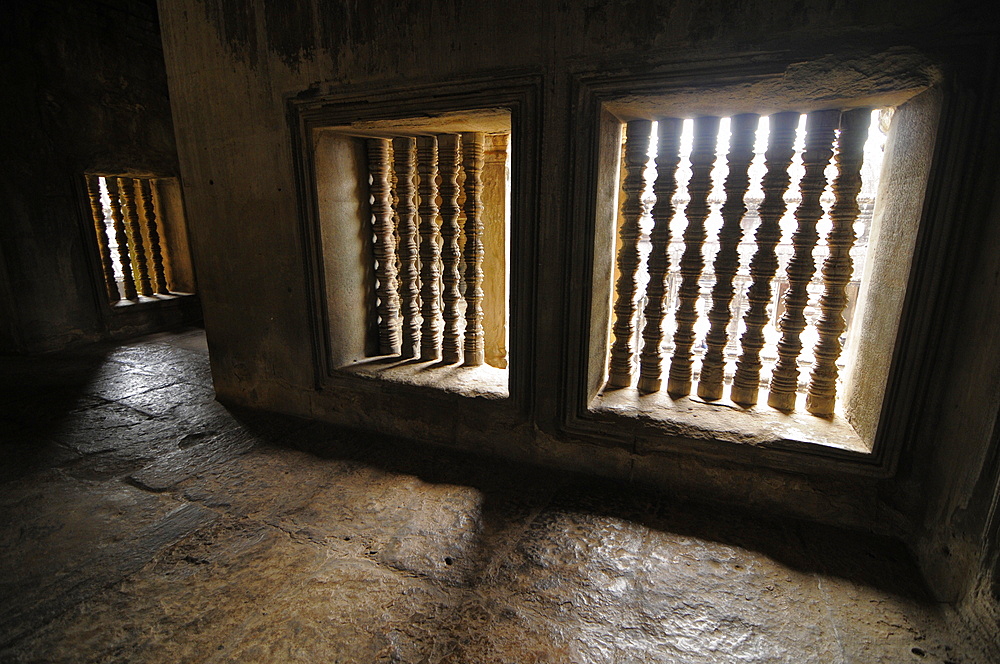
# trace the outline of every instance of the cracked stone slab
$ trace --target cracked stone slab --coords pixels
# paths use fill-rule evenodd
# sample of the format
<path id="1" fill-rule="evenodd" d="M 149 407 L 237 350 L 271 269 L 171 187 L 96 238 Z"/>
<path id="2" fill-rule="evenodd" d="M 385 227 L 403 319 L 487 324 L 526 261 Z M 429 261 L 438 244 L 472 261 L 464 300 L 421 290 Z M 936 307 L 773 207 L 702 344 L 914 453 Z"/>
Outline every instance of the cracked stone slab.
<path id="1" fill-rule="evenodd" d="M 215 401 L 215 392 L 209 387 L 180 382 L 176 382 L 137 394 L 124 397 L 118 400 L 122 404 L 153 417 L 175 418 L 187 422 L 190 417 L 202 417 L 221 412 L 231 419 L 227 410 Z"/>
<path id="2" fill-rule="evenodd" d="M 483 488 L 427 480 L 411 475 L 387 472 L 376 465 L 358 460 L 325 459 L 292 450 L 261 446 L 225 464 L 209 466 L 201 472 L 191 472 L 192 464 L 177 463 L 178 471 L 163 480 L 150 476 L 157 463 L 132 477 L 150 488 L 167 489 L 182 475 L 190 476 L 178 484 L 182 497 L 238 516 L 255 518 L 317 543 L 336 541 L 345 542 L 361 556 L 367 556 L 393 568 L 453 585 L 466 585 L 485 572 L 493 551 L 502 550 L 538 509 L 538 500 L 544 500 L 547 490 L 528 489 L 516 495 L 487 485 Z"/>
<path id="3" fill-rule="evenodd" d="M 179 434 L 178 429 L 172 429 L 171 434 L 174 450 L 155 459 L 152 463 L 129 475 L 128 481 L 138 487 L 148 491 L 159 492 L 168 491 L 190 478 L 204 472 L 209 472 L 230 462 L 254 448 L 257 443 L 252 436 L 242 429 L 231 429 L 216 435 L 208 435 L 206 440 L 201 437 L 202 432 L 197 430 Z"/>
<path id="4" fill-rule="evenodd" d="M 389 473 L 348 461 L 320 460 L 302 452 L 270 447 L 262 447 L 223 464 L 210 464 L 200 472 L 191 473 L 181 484 L 182 495 L 187 499 L 225 508 L 228 513 L 240 517 L 252 517 L 320 542 L 330 539 L 354 538 L 355 542 L 376 540 L 394 531 L 407 519 L 406 507 L 412 498 L 413 478 Z"/>
<path id="5" fill-rule="evenodd" d="M 176 382 L 181 382 L 196 385 L 211 386 L 212 382 L 210 367 L 201 354 L 190 352 L 182 352 L 166 355 L 158 362 L 139 365 L 143 371 L 150 371 Z"/>
<path id="6" fill-rule="evenodd" d="M 836 639 L 823 608 L 822 599 L 809 576 L 779 564 L 764 555 L 738 547 L 660 531 L 627 520 L 570 511 L 547 511 L 532 523 L 512 555 L 499 569 L 491 596 L 507 598 L 489 608 L 495 612 L 539 616 L 555 629 L 554 639 L 569 651 L 573 662 L 637 661 L 732 662 L 776 662 L 795 661 L 823 663 L 840 661 Z M 792 627 L 782 617 L 794 612 L 799 618 Z"/>
<path id="7" fill-rule="evenodd" d="M 823 574 L 816 574 L 816 582 L 824 598 L 829 618 L 835 628 L 845 661 L 886 663 L 916 661 L 952 663 L 964 661 L 959 653 L 975 649 L 966 634 L 951 627 L 943 606 L 933 601 L 921 583 L 915 566 L 900 544 L 886 541 L 875 547 L 866 547 L 859 540 L 847 539 L 823 555 Z M 821 526 L 805 526 L 805 545 L 815 553 L 822 546 L 820 537 L 830 530 Z"/>
<path id="8" fill-rule="evenodd" d="M 175 382 L 173 378 L 148 370 L 141 370 L 120 371 L 111 366 L 100 372 L 89 381 L 84 388 L 86 394 L 110 400 L 116 400 L 139 394 L 153 389 L 160 388 Z"/>
<path id="9" fill-rule="evenodd" d="M 62 465 L 71 473 L 82 479 L 109 479 L 130 472 L 175 449 L 178 436 L 176 424 L 153 418 L 119 403 L 109 403 L 102 406 L 71 414 L 66 419 L 51 423 L 47 429 L 44 423 L 21 431 L 16 446 L 27 449 L 54 445 L 66 451 L 51 460 L 54 465 Z"/>
<path id="10" fill-rule="evenodd" d="M 189 350 L 166 344 L 148 343 L 139 343 L 120 346 L 110 349 L 106 356 L 108 360 L 116 362 L 139 369 L 147 369 L 155 365 L 191 359 L 196 360 L 204 357 L 204 353 Z"/>

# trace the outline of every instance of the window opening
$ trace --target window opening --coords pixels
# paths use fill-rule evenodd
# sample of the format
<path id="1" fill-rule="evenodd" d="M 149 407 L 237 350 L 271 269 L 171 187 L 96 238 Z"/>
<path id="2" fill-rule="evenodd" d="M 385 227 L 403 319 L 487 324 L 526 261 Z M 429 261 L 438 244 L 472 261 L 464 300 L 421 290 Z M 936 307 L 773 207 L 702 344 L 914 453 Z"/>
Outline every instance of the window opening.
<path id="1" fill-rule="evenodd" d="M 502 256 L 506 253 L 504 233 L 488 233 L 487 219 L 502 226 L 504 219 L 486 211 L 487 200 L 505 207 L 509 135 L 477 132 L 366 138 L 368 164 L 379 355 L 476 367 L 489 363 L 503 369 L 506 365 L 506 353 L 487 352 L 485 279 L 484 265 L 488 251 Z M 495 286 L 488 290 L 506 289 L 506 266 L 493 264 Z M 492 335 L 501 348 L 505 347 L 506 324 Z M 486 190 L 490 185 L 499 189 L 487 197 Z M 488 167 L 487 157 L 498 169 Z"/>
<path id="2" fill-rule="evenodd" d="M 665 390 L 674 398 L 695 394 L 706 401 L 721 400 L 728 391 L 730 400 L 742 406 L 757 406 L 762 388 L 769 406 L 785 412 L 803 408 L 814 415 L 831 416 L 836 408 L 837 381 L 845 366 L 845 345 L 859 291 L 890 109 L 858 109 L 725 117 L 667 118 L 628 121 L 622 153 L 622 184 L 612 340 L 606 389 L 636 386 L 642 394 Z"/>
<path id="3" fill-rule="evenodd" d="M 100 259 L 102 277 L 109 303 L 126 303 L 170 295 L 167 278 L 168 262 L 161 243 L 163 215 L 157 212 L 162 209 L 158 195 L 157 179 L 108 176 L 87 175 L 85 179 Z"/>
<path id="4" fill-rule="evenodd" d="M 320 310 L 326 369 L 330 377 L 350 376 L 432 388 L 460 395 L 498 399 L 509 398 L 508 344 L 509 240 L 511 208 L 508 200 L 511 178 L 511 112 L 503 108 L 483 108 L 399 118 L 353 119 L 349 122 L 324 124 L 311 129 L 310 165 L 315 175 L 312 197 L 319 248 Z"/>

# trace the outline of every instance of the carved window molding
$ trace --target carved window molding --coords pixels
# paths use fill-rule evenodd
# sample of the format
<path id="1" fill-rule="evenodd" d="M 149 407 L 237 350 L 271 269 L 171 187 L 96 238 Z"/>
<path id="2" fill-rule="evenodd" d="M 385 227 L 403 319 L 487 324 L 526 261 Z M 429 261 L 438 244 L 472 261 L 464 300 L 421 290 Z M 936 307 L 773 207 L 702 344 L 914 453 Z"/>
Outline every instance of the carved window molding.
<path id="1" fill-rule="evenodd" d="M 881 474 L 894 462 L 881 417 L 899 396 L 889 386 L 903 379 L 898 357 L 910 339 L 901 328 L 940 108 L 936 69 L 913 54 L 891 57 L 879 56 L 880 77 L 844 77 L 843 63 L 719 62 L 639 74 L 586 76 L 577 79 L 580 120 L 590 138 L 574 175 L 580 206 L 577 223 L 591 232 L 574 247 L 578 262 L 591 272 L 590 297 L 569 314 L 583 331 L 569 342 L 578 359 L 570 362 L 563 421 L 566 433 L 626 445 L 640 452 L 693 450 L 703 454 L 800 467 L 804 461 Z M 859 180 L 854 177 L 863 136 L 873 108 L 894 108 L 867 259 L 855 272 L 863 273 L 840 392 L 843 407 L 830 416 L 837 361 L 847 281 L 851 278 L 849 255 Z M 757 118 L 767 116 L 772 127 L 758 211 L 761 221 L 746 228 L 746 167 L 754 157 L 752 145 Z M 819 359 L 811 395 L 796 396 L 800 351 L 803 304 L 819 310 Z M 801 113 L 808 117 L 800 200 L 785 201 L 789 163 Z M 775 301 L 773 273 L 778 267 L 774 246 L 781 238 L 780 218 L 794 215 L 789 268 L 780 270 L 787 290 Z M 834 190 L 826 210 L 835 232 L 826 238 L 826 267 L 814 255 L 816 222 L 825 212 L 817 199 L 826 188 Z M 776 371 L 766 366 L 760 388 L 762 331 L 767 321 L 777 322 Z M 713 238 L 720 251 L 708 255 L 703 249 L 709 211 L 726 227 Z M 685 155 L 678 147 L 681 123 L 694 118 L 694 138 Z M 720 119 L 725 117 L 733 137 L 726 151 L 714 146 Z M 745 267 L 733 253 L 749 232 L 756 236 Z M 813 270 L 825 275 L 816 303 L 806 297 Z M 655 120 L 659 134 L 655 160 L 649 161 L 649 136 Z M 736 352 L 725 375 L 722 351 L 732 344 Z M 744 284 L 727 284 L 737 266 L 745 268 Z M 707 195 L 714 185 L 725 193 L 710 207 Z M 712 176 L 715 162 L 726 165 L 727 179 Z M 676 165 L 684 158 L 689 170 L 678 182 Z M 831 94 L 832 81 L 845 81 L 841 94 Z M 682 206 L 674 195 L 679 187 L 688 190 Z M 844 161 L 837 170 L 826 168 L 830 159 Z M 675 257 L 669 255 L 671 227 L 674 232 Z M 734 313 L 734 302 L 743 298 L 747 306 Z M 798 67 L 811 71 L 809 76 L 790 74 Z M 661 176 L 646 183 L 647 168 Z"/>
<path id="2" fill-rule="evenodd" d="M 527 400 L 525 378 L 531 364 L 521 364 L 530 347 L 521 315 L 507 305 L 532 282 L 530 243 L 516 241 L 528 231 L 524 223 L 531 201 L 517 194 L 528 190 L 535 167 L 524 147 L 533 144 L 518 129 L 534 125 L 525 115 L 534 106 L 538 86 L 536 78 L 501 77 L 488 82 L 412 87 L 378 91 L 339 91 L 334 94 L 290 101 L 299 171 L 299 194 L 313 302 L 313 344 L 318 388 L 368 389 L 363 384 L 375 380 L 411 395 L 425 388 L 453 395 L 509 402 L 522 409 Z M 512 254 L 514 245 L 526 248 Z"/>

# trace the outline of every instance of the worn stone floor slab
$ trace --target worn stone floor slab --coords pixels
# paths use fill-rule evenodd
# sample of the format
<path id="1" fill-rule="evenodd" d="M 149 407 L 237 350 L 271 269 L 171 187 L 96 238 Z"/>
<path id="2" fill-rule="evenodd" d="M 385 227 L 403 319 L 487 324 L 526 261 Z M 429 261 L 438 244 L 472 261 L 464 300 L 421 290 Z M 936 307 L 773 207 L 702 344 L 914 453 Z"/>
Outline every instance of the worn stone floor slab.
<path id="1" fill-rule="evenodd" d="M 4 516 L 12 526 L 0 530 L 0 595 L 15 601 L 6 601 L 0 609 L 0 634 L 6 643 L 41 625 L 76 603 L 139 570 L 164 547 L 183 538 L 217 518 L 215 513 L 200 506 L 140 491 L 115 480 L 104 482 L 82 482 L 69 477 L 58 468 L 47 474 L 25 479 L 4 487 L 2 494 Z"/>
<path id="2" fill-rule="evenodd" d="M 227 409 L 214 400 L 203 333 L 192 330 L 42 358 L 0 358 L 0 597 L 0 663 L 141 662 L 325 662 L 433 664 L 812 662 L 818 663 L 921 662 L 972 664 L 991 661 L 962 631 L 947 607 L 930 602 L 906 552 L 896 543 L 825 527 L 670 501 L 667 497 L 544 469 L 530 468 L 270 414 Z"/>

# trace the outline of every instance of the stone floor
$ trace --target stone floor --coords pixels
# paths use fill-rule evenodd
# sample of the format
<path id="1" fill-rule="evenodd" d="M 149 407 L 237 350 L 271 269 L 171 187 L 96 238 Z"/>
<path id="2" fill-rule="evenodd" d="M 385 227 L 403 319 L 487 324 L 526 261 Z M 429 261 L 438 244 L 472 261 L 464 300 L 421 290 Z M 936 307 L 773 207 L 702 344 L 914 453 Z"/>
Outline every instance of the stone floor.
<path id="1" fill-rule="evenodd" d="M 214 401 L 203 334 L 196 330 L 55 357 L 0 360 L 0 598 L 0 662 L 375 662 L 477 664 L 686 662 L 985 662 L 989 659 L 956 627 L 947 608 L 929 602 L 906 554 L 893 543 L 822 527 L 685 504 L 561 473 L 513 465 L 278 416 L 227 409 Z"/>

